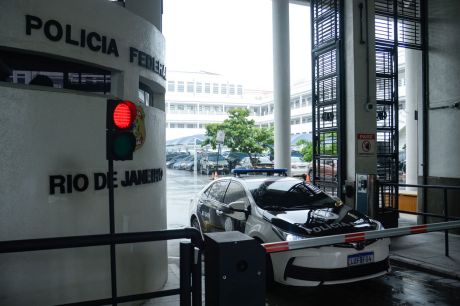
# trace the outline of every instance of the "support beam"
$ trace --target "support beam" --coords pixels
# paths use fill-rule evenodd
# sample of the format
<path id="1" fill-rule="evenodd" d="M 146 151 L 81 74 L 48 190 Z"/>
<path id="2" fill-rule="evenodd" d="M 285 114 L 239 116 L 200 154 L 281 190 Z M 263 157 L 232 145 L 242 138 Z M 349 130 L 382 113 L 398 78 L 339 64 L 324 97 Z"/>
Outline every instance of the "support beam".
<path id="1" fill-rule="evenodd" d="M 290 175 L 290 167 L 291 161 L 290 150 L 291 152 L 290 143 L 290 66 L 289 13 L 289 0 L 272 0 L 273 32 L 273 56 L 274 78 L 274 124 L 275 138 L 274 142 L 275 168 L 288 168 L 288 175 Z"/>
<path id="2" fill-rule="evenodd" d="M 346 137 L 347 141 L 346 152 L 346 180 L 350 183 L 354 182 L 356 174 L 376 174 L 377 166 L 376 112 L 376 88 L 374 22 L 374 9 L 372 0 L 368 2 L 360 0 L 345 1 L 345 54 L 346 106 Z M 373 135 L 374 139 L 369 139 L 370 147 L 366 149 L 364 145 L 365 137 L 369 137 Z M 354 205 L 353 199 L 347 198 L 347 204 Z"/>

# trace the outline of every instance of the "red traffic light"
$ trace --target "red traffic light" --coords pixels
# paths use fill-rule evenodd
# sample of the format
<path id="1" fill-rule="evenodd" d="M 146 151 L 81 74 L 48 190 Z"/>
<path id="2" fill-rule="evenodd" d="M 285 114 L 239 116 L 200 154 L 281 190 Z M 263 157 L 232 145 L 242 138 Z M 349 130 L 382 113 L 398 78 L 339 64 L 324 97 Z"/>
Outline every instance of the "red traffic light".
<path id="1" fill-rule="evenodd" d="M 127 101 L 123 101 L 121 102 L 115 106 L 115 108 L 113 112 L 113 122 L 116 127 L 122 129 L 129 128 L 132 124 L 133 123 L 136 116 L 136 107 L 133 102 Z"/>
<path id="2" fill-rule="evenodd" d="M 107 160 L 132 160 L 134 151 L 136 146 L 136 138 L 133 131 L 134 123 L 136 119 L 137 113 L 136 105 L 130 101 L 114 99 L 107 99 L 106 130 L 106 154 Z"/>

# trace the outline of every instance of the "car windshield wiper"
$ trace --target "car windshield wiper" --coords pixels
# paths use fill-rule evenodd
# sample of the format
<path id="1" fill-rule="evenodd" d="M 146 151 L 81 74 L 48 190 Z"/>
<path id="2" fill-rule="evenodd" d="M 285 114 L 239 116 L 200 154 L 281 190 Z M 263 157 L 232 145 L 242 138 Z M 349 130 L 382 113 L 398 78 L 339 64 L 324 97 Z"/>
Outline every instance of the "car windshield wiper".
<path id="1" fill-rule="evenodd" d="M 283 210 L 288 210 L 292 207 L 288 207 L 276 205 L 269 205 L 267 206 L 266 206 L 261 207 L 265 210 L 272 210 L 276 211 Z"/>
<path id="2" fill-rule="evenodd" d="M 317 203 L 304 204 L 300 205 L 296 205 L 290 206 L 291 209 L 306 208 L 317 208 L 319 207 L 330 208 L 335 206 L 335 202 L 315 202 Z"/>

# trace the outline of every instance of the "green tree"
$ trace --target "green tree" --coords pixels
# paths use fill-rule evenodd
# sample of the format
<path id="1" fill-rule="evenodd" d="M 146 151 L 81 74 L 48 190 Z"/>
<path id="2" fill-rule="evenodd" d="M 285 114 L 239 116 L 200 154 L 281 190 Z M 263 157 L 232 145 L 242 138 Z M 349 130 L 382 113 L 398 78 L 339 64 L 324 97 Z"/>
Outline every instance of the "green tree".
<path id="1" fill-rule="evenodd" d="M 249 110 L 244 108 L 236 108 L 228 111 L 229 118 L 225 119 L 223 123 L 218 123 L 208 124 L 206 127 L 206 135 L 207 137 L 202 144 L 202 146 L 209 145 L 215 150 L 217 146 L 216 136 L 218 130 L 223 130 L 225 133 L 225 137 L 224 144 L 233 151 L 238 151 L 248 153 L 252 163 L 254 154 L 262 153 L 266 144 L 273 144 L 274 140 L 272 128 L 259 128 L 255 126 L 255 121 L 248 118 L 249 116 Z"/>
<path id="2" fill-rule="evenodd" d="M 313 151 L 313 145 L 311 141 L 308 141 L 304 139 L 299 139 L 296 144 L 301 147 L 300 151 L 303 156 L 303 158 L 304 160 L 309 162 L 312 161 Z"/>

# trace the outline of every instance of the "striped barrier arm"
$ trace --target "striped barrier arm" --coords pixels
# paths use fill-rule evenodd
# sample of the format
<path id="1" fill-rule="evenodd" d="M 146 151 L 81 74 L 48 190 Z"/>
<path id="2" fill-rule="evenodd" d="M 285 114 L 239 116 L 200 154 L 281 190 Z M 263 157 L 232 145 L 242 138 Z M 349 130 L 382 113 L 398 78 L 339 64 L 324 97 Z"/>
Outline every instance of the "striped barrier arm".
<path id="1" fill-rule="evenodd" d="M 268 243 L 262 244 L 262 245 L 267 253 L 272 253 L 314 247 L 345 243 L 358 242 L 366 240 L 384 238 L 417 234 L 450 229 L 460 228 L 460 221 L 452 221 L 448 222 L 444 222 L 420 225 L 387 229 L 336 235 L 298 240 L 294 241 L 287 241 Z"/>

